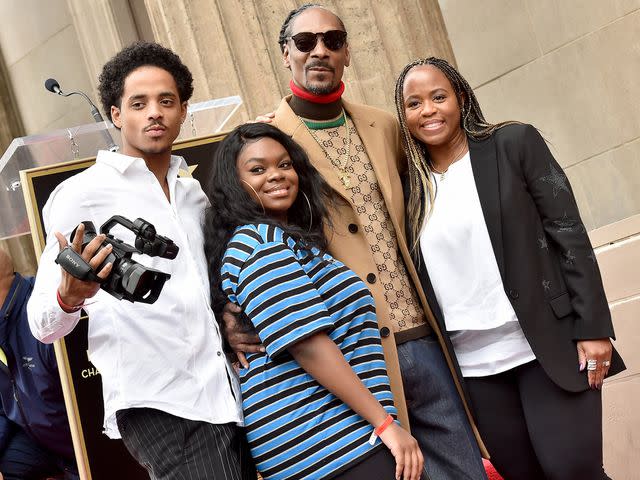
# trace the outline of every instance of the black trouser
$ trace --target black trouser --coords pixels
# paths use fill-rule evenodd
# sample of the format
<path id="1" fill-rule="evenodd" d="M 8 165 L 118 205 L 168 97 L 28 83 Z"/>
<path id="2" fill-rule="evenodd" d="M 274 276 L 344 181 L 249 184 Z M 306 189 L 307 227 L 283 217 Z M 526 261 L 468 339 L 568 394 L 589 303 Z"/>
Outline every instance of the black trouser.
<path id="1" fill-rule="evenodd" d="M 333 478 L 333 480 L 394 480 L 396 464 L 395 460 L 389 449 L 385 445 L 365 459 Z"/>
<path id="2" fill-rule="evenodd" d="M 601 392 L 590 390 L 576 393 L 564 391 L 550 379 L 536 360 L 503 373 L 485 377 L 465 378 L 475 413 L 478 428 L 491 456 L 491 462 L 506 480 L 598 480 L 609 479 L 602 468 L 602 415 Z"/>
<path id="3" fill-rule="evenodd" d="M 212 424 L 205 422 L 188 420 L 157 410 L 145 408 L 133 408 L 116 412 L 117 422 L 124 444 L 133 457 L 146 469 L 153 480 L 256 480 L 256 474 L 246 441 L 244 431 L 233 424 Z"/>

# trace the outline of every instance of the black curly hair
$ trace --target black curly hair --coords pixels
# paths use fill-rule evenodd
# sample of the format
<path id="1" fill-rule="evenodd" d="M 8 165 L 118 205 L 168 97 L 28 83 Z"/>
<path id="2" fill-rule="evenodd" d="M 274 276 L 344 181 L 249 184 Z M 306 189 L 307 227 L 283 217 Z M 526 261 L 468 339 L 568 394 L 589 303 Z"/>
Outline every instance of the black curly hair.
<path id="1" fill-rule="evenodd" d="M 318 247 L 323 254 L 329 245 L 324 230 L 333 228 L 328 212 L 336 206 L 332 190 L 320 174 L 312 165 L 304 149 L 286 134 L 275 127 L 264 123 L 248 123 L 236 127 L 220 144 L 214 156 L 208 194 L 210 205 L 206 212 L 204 221 L 205 251 L 208 261 L 211 286 L 211 300 L 215 312 L 220 312 L 227 300 L 220 288 L 221 281 L 220 274 L 221 263 L 229 241 L 238 226 L 261 223 L 279 226 L 285 233 L 293 238 L 301 248 Z M 269 216 L 245 189 L 239 178 L 237 168 L 237 159 L 245 145 L 268 137 L 281 144 L 287 150 L 299 180 L 299 194 L 288 211 L 288 223 L 283 223 Z"/>
<path id="2" fill-rule="evenodd" d="M 105 64 L 99 78 L 98 88 L 103 110 L 111 121 L 111 105 L 120 108 L 124 89 L 125 80 L 131 72 L 143 66 L 154 66 L 164 69 L 172 75 L 176 83 L 181 103 L 187 101 L 191 98 L 193 91 L 193 77 L 187 66 L 183 64 L 179 56 L 172 51 L 156 43 L 148 42 L 135 42 L 119 52 Z"/>

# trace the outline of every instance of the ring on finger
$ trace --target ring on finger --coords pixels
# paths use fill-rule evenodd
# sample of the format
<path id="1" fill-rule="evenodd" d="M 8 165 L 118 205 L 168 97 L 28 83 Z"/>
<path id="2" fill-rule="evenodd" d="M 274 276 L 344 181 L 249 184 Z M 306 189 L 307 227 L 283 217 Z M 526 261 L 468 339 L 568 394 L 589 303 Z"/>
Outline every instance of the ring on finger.
<path id="1" fill-rule="evenodd" d="M 595 371 L 597 368 L 597 360 L 595 359 L 588 359 L 587 362 L 587 370 L 590 371 Z"/>

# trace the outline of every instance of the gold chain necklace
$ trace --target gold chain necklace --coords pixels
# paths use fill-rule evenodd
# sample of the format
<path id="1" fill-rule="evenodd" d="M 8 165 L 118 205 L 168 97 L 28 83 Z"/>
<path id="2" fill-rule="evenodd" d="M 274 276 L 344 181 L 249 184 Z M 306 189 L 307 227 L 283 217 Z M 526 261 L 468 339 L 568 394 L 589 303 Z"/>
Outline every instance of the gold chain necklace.
<path id="1" fill-rule="evenodd" d="M 468 150 L 466 142 L 463 147 L 462 153 L 460 154 L 455 155 L 453 159 L 446 169 L 442 171 L 437 170 L 433 165 L 430 166 L 431 170 L 435 173 L 439 174 L 440 176 L 440 181 L 443 181 L 445 179 L 445 175 L 448 171 L 452 164 L 456 162 L 465 156 Z"/>
<path id="2" fill-rule="evenodd" d="M 350 159 L 350 132 L 345 111 L 342 108 L 342 115 L 345 121 L 344 126 L 345 126 L 346 144 L 346 154 L 344 157 L 344 162 L 340 162 L 340 154 L 337 159 L 331 157 L 319 138 L 307 125 L 302 118 L 300 119 L 307 130 L 322 150 L 325 156 L 330 162 L 333 167 L 337 170 L 337 173 L 345 189 L 348 190 L 351 188 L 350 179 L 350 175 L 347 169 Z"/>
<path id="3" fill-rule="evenodd" d="M 442 181 L 445 179 L 445 175 L 448 171 L 449 168 L 448 168 L 443 171 L 439 171 L 432 166 L 431 169 L 434 173 L 436 173 L 440 175 L 440 181 Z"/>

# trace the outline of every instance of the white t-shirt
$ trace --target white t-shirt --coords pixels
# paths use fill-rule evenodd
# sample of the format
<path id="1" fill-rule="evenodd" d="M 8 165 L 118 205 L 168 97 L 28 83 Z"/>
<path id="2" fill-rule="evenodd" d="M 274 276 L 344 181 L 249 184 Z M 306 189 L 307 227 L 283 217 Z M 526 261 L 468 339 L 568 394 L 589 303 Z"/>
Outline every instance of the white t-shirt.
<path id="1" fill-rule="evenodd" d="M 433 175 L 436 192 L 434 207 L 423 228 L 420 239 L 420 246 L 430 278 L 457 356 L 463 376 L 486 376 L 502 372 L 536 359 L 523 333 L 513 308 L 505 292 L 482 211 L 472 170 L 469 152 L 464 157 L 450 166 L 443 179 L 438 173 Z"/>

